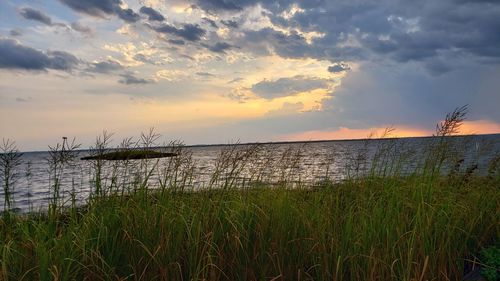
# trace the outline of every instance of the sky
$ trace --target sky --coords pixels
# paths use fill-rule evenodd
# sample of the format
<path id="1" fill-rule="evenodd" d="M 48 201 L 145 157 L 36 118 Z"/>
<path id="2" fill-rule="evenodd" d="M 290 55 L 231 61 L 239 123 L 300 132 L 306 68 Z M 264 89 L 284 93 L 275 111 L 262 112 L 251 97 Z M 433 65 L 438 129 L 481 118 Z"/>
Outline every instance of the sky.
<path id="1" fill-rule="evenodd" d="M 432 136 L 436 125 L 447 113 L 460 106 L 468 105 L 467 120 L 461 128 L 462 134 L 500 133 L 500 0 L 379 0 L 289 0 L 269 1 L 245 0 L 1 0 L 0 5 L 0 138 L 14 140 L 21 150 L 42 150 L 60 141 L 62 136 L 74 138 L 86 148 L 104 131 L 111 132 L 116 143 L 123 138 L 137 136 L 153 127 L 166 140 L 181 140 L 188 144 L 363 138 L 372 133 L 379 133 L 388 127 L 395 127 L 394 136 Z"/>

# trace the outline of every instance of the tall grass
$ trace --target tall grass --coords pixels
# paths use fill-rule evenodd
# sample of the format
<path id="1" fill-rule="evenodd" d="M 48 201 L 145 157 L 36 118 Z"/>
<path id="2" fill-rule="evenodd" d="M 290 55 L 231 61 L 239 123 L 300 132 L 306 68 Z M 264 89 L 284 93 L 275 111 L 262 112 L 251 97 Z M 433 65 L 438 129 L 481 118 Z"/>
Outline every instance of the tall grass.
<path id="1" fill-rule="evenodd" d="M 8 139 L 2 139 L 2 143 L 0 145 L 0 179 L 2 183 L 4 199 L 4 206 L 5 214 L 9 213 L 13 207 L 13 191 L 15 183 L 18 179 L 20 175 L 17 169 L 21 164 L 21 157 L 22 155 L 17 148 L 14 142 Z"/>
<path id="2" fill-rule="evenodd" d="M 399 141 L 381 142 L 376 151 L 365 148 L 353 152 L 344 172 L 349 175 L 344 181 L 331 181 L 328 172 L 316 185 L 304 181 L 301 171 L 305 146 L 277 151 L 270 145 L 227 145 L 220 152 L 203 188 L 194 189 L 196 168 L 191 152 L 177 142 L 163 144 L 164 149 L 178 154 L 166 161 L 151 160 L 106 162 L 97 160 L 89 164 L 92 191 L 86 205 L 67 204 L 60 200 L 49 211 L 15 215 L 6 207 L 3 214 L 13 214 L 0 220 L 0 280 L 460 280 L 464 274 L 482 262 L 478 253 L 485 247 L 499 244 L 500 156 L 493 157 L 486 175 L 475 175 L 472 163 L 466 168 L 457 145 L 449 137 L 463 120 L 461 108 L 437 128 L 437 137 L 431 145 L 411 152 Z M 63 144 L 52 149 L 51 156 L 54 182 L 53 194 L 58 194 L 64 171 L 76 154 L 77 144 L 68 145 L 64 140 Z M 151 130 L 135 141 L 131 139 L 124 140 L 118 149 L 151 148 L 158 146 L 159 136 Z M 98 155 L 109 151 L 112 135 L 104 133 L 97 141 L 91 153 Z M 3 170 L 14 171 L 13 161 L 2 161 Z M 4 155 L 18 153 L 13 143 Z M 326 165 L 340 153 L 335 151 L 328 155 Z M 415 162 L 410 171 L 404 171 L 405 162 Z M 13 177 L 2 176 L 5 187 L 6 178 L 11 182 Z"/>

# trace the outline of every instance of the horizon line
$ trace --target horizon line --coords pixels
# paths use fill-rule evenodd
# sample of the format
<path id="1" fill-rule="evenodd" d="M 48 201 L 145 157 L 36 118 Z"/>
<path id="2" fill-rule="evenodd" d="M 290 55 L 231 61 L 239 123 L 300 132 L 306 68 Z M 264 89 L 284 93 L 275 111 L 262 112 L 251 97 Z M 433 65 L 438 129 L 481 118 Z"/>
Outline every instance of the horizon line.
<path id="1" fill-rule="evenodd" d="M 183 144 L 184 147 L 211 147 L 224 146 L 235 145 L 239 146 L 260 144 L 264 145 L 269 144 L 283 144 L 306 143 L 336 142 L 361 141 L 380 141 L 384 140 L 407 139 L 417 139 L 434 138 L 440 136 L 429 135 L 431 136 L 406 136 L 400 137 L 396 136 L 392 137 L 373 137 L 342 139 L 337 139 L 297 140 L 291 140 L 269 141 L 262 142 L 226 143 L 200 144 Z M 487 136 L 500 135 L 500 131 L 499 133 L 475 134 L 462 134 L 446 136 L 444 137 L 460 137 L 483 136 Z M 33 150 L 29 151 L 20 151 L 20 153 L 39 153 L 48 152 L 48 150 Z M 155 146 L 149 149 L 156 149 L 160 148 L 169 147 L 168 145 L 164 146 Z M 90 147 L 85 149 L 78 149 L 75 151 L 87 151 L 92 149 Z M 120 149 L 115 147 L 111 147 L 107 149 Z M 141 146 L 136 148 L 130 148 L 133 149 L 141 149 Z"/>

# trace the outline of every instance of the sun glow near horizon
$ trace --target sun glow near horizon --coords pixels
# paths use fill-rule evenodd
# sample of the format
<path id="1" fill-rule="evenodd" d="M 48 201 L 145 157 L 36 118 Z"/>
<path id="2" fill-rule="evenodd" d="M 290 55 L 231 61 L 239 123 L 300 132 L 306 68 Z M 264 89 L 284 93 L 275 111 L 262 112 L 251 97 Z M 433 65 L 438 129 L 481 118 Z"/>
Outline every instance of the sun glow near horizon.
<path id="1" fill-rule="evenodd" d="M 436 132 L 430 129 L 422 128 L 410 127 L 402 125 L 389 125 L 384 127 L 376 127 L 357 129 L 342 127 L 337 130 L 327 131 L 307 131 L 294 134 L 280 136 L 279 139 L 294 141 L 323 140 L 339 140 L 377 138 L 386 137 L 390 138 L 425 137 L 433 136 Z M 455 135 L 497 134 L 500 133 L 500 123 L 494 122 L 487 120 L 476 120 L 472 121 L 464 121 L 461 125 L 459 130 Z M 390 134 L 384 134 L 389 130 Z"/>

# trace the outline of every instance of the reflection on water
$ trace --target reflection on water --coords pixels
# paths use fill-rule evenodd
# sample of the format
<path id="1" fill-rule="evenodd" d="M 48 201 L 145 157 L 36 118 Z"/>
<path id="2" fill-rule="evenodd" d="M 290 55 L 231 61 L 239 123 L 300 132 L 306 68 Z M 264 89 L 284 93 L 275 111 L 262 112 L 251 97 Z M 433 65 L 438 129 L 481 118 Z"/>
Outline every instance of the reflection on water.
<path id="1" fill-rule="evenodd" d="M 247 187 L 258 182 L 274 184 L 285 182 L 290 186 L 305 184 L 314 185 L 327 180 L 337 181 L 370 173 L 375 173 L 380 175 L 409 174 L 422 166 L 430 145 L 436 142 L 436 138 L 408 138 L 410 139 L 336 141 L 276 144 L 225 146 L 184 147 L 178 157 L 149 160 L 111 161 L 103 161 L 101 180 L 105 192 L 129 192 L 133 186 L 146 184 L 151 188 L 179 186 L 185 189 L 195 190 L 202 188 Z M 60 197 L 64 205 L 70 204 L 73 200 L 81 204 L 95 191 L 96 161 L 83 161 L 78 158 L 88 155 L 89 151 L 80 151 L 74 161 L 64 166 L 59 176 L 54 176 L 48 164 L 49 152 L 37 152 L 23 153 L 22 164 L 17 171 L 17 177 L 12 194 L 15 208 L 21 211 L 44 209 L 50 200 L 55 178 L 60 179 Z M 490 161 L 500 150 L 500 135 L 479 136 L 455 137 L 447 159 L 453 159 L 445 167 L 443 171 L 449 173 L 456 163 L 461 163 L 460 170 L 477 165 L 476 173 L 486 173 Z M 4 204 L 4 193 L 0 190 L 0 204 Z M 463 163 L 458 160 L 463 159 Z"/>

